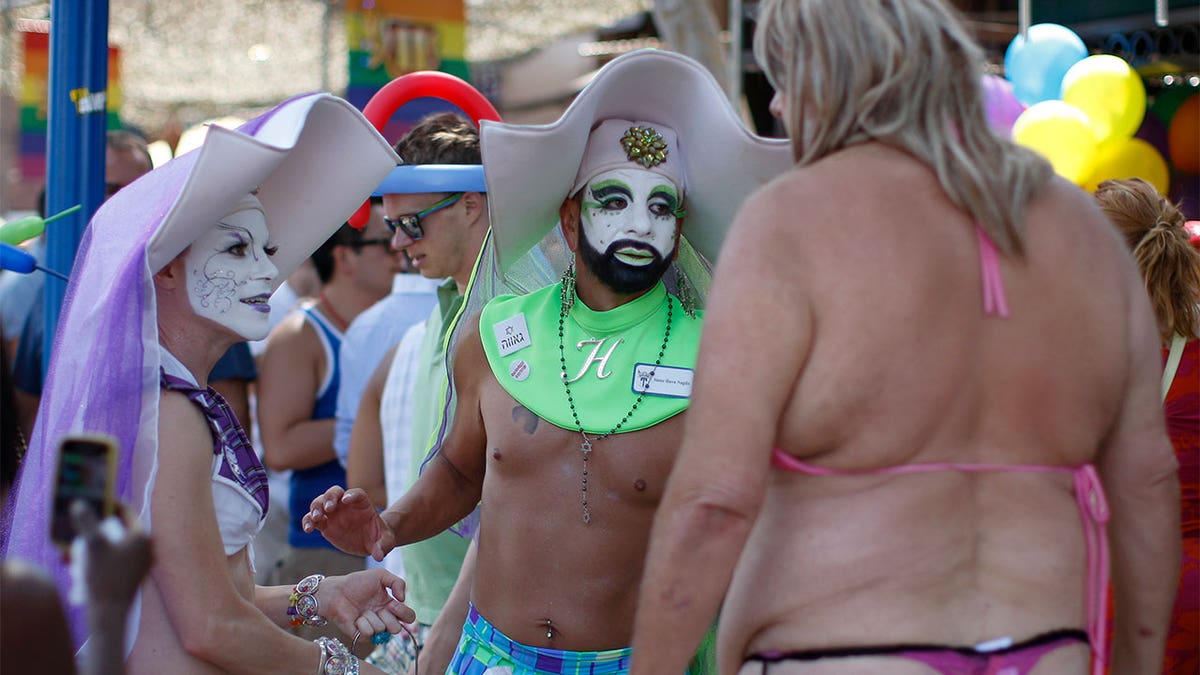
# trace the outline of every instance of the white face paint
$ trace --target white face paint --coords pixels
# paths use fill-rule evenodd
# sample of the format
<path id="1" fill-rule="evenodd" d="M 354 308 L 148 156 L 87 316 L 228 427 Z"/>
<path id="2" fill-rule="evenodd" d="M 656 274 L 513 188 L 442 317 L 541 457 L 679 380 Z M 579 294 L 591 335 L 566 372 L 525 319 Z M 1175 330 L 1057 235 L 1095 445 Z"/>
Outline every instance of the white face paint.
<path id="1" fill-rule="evenodd" d="M 265 339 L 269 330 L 269 306 L 267 302 L 272 291 L 272 281 L 279 273 L 270 259 L 276 249 L 268 240 L 269 235 L 261 203 L 255 197 L 241 200 L 234 211 L 221 218 L 216 225 L 195 240 L 184 255 L 189 302 L 197 315 L 212 320 L 247 340 Z"/>
<path id="2" fill-rule="evenodd" d="M 618 169 L 599 173 L 587 182 L 581 212 L 581 220 L 587 239 L 598 252 L 605 253 L 614 242 L 629 243 L 614 250 L 615 258 L 628 265 L 641 267 L 655 262 L 654 257 L 643 247 L 647 246 L 657 251 L 660 260 L 669 259 L 675 248 L 677 232 L 677 218 L 681 197 L 679 190 L 670 180 L 654 172 L 638 169 Z"/>

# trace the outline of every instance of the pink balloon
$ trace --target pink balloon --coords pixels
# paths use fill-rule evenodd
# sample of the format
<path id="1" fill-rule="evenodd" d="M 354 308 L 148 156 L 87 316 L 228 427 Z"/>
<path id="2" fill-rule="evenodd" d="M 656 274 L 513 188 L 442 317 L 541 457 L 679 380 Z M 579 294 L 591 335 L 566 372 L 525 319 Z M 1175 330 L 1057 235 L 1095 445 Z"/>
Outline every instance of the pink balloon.
<path id="1" fill-rule="evenodd" d="M 990 74 L 984 74 L 981 83 L 985 112 L 988 123 L 996 133 L 1005 137 L 1009 137 L 1014 123 L 1026 107 L 1017 100 L 1011 83 L 1002 77 Z"/>

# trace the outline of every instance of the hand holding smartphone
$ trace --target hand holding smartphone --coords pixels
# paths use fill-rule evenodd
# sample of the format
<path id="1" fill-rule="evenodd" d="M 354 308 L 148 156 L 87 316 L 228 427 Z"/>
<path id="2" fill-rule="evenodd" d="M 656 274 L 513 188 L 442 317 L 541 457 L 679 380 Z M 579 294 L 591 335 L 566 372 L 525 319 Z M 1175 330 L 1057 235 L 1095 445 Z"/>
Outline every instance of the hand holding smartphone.
<path id="1" fill-rule="evenodd" d="M 58 467 L 51 522 L 51 539 L 65 557 L 77 533 L 71 518 L 71 504 L 76 501 L 83 501 L 93 512 L 98 520 L 102 520 L 115 512 L 115 474 L 117 455 L 116 441 L 109 435 L 86 433 L 66 435 L 60 443 Z"/>

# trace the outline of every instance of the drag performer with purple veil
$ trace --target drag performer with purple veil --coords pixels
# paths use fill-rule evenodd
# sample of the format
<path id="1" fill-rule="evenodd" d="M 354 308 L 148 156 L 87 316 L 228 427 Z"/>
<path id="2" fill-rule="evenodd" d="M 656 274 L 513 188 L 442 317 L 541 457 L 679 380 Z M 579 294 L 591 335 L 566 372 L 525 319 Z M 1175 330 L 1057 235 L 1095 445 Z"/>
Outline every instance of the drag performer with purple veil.
<path id="1" fill-rule="evenodd" d="M 357 660 L 338 639 L 320 638 L 315 644 L 288 634 L 287 626 L 333 622 L 348 636 L 398 631 L 414 615 L 403 603 L 403 581 L 381 569 L 328 579 L 313 574 L 295 587 L 256 587 L 253 582 L 251 545 L 268 508 L 266 474 L 237 418 L 205 380 L 213 364 L 233 342 L 267 335 L 268 297 L 287 275 L 341 224 L 396 163 L 396 155 L 360 113 L 344 101 L 323 93 L 294 97 L 234 131 L 211 127 L 202 146 L 147 174 L 106 202 L 89 224 L 72 271 L 31 449 L 5 514 L 5 555 L 30 559 L 54 572 L 62 589 L 71 583 L 47 536 L 57 441 L 68 432 L 101 432 L 117 438 L 120 450 L 117 492 L 152 535 L 155 563 L 130 613 L 127 649 L 130 673 L 187 673 L 360 672 Z M 72 618 L 77 645 L 88 638 L 78 609 Z M 361 672 L 379 672 L 363 663 Z"/>

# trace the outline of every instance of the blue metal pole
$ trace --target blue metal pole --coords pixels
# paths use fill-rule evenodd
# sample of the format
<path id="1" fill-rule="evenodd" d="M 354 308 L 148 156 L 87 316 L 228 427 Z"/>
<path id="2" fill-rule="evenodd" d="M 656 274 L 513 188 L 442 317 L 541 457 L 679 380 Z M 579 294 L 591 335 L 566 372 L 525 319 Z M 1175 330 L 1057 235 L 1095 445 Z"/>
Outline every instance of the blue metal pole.
<path id="1" fill-rule="evenodd" d="M 70 270 L 85 227 L 104 198 L 105 152 L 109 0 L 62 0 L 51 3 L 50 49 L 48 107 L 46 211 L 50 216 L 77 204 L 83 206 L 80 211 L 63 218 L 47 229 L 47 252 L 45 266 L 64 272 Z M 47 368 L 66 283 L 48 275 L 45 280 L 45 330 L 43 348 L 43 370 Z"/>

